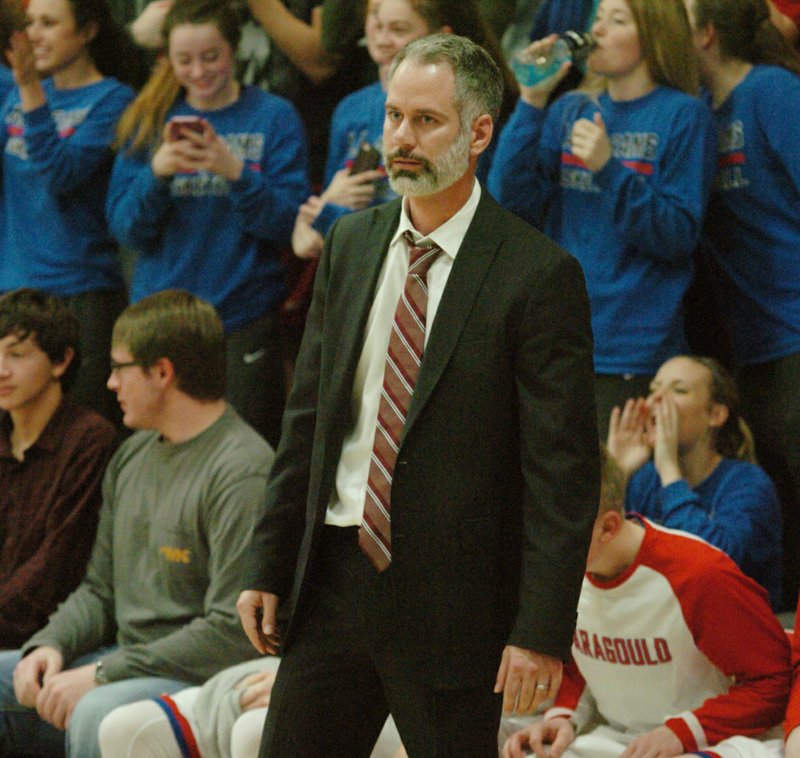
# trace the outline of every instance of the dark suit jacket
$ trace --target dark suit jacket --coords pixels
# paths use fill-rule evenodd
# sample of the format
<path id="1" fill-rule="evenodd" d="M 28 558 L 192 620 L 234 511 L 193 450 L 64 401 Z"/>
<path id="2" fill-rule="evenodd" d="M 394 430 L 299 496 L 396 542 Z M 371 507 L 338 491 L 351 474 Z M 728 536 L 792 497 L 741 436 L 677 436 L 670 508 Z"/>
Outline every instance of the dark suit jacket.
<path id="1" fill-rule="evenodd" d="M 501 208 L 485 191 L 455 261 L 432 325 L 398 456 L 392 484 L 392 570 L 401 619 L 393 642 L 408 655 L 408 664 L 434 686 L 461 687 L 493 682 L 504 644 L 509 643 L 568 658 L 588 542 L 598 503 L 598 447 L 594 408 L 592 350 L 589 307 L 582 273 L 576 261 L 541 234 Z M 343 441 L 353 425 L 352 383 L 381 266 L 399 219 L 400 200 L 342 218 L 331 230 L 321 259 L 263 519 L 255 535 L 244 586 L 274 593 L 291 603 L 294 615 L 284 636 L 285 649 L 291 646 L 295 619 L 302 614 L 307 580 L 314 561 Z"/>

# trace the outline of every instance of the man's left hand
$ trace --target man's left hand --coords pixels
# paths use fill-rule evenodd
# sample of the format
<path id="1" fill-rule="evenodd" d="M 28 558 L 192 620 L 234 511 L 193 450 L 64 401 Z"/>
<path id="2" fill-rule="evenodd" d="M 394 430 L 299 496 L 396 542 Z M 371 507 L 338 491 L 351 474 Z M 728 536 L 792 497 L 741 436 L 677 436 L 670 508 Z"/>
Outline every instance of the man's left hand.
<path id="1" fill-rule="evenodd" d="M 621 754 L 619 758 L 671 758 L 684 755 L 685 749 L 675 733 L 666 726 L 661 726 L 638 737 L 631 742 L 626 750 Z"/>
<path id="2" fill-rule="evenodd" d="M 80 699 L 90 690 L 98 686 L 95 677 L 96 666 L 92 663 L 81 667 L 61 672 L 52 676 L 43 687 L 37 697 L 36 704 L 36 709 L 40 717 L 57 728 L 63 730 L 67 728 L 73 711 Z"/>
<path id="3" fill-rule="evenodd" d="M 528 649 L 507 645 L 504 649 L 494 691 L 503 694 L 503 712 L 508 713 L 515 712 L 523 715 L 533 713 L 546 700 L 555 695 L 561 683 L 563 664 L 559 659 Z"/>

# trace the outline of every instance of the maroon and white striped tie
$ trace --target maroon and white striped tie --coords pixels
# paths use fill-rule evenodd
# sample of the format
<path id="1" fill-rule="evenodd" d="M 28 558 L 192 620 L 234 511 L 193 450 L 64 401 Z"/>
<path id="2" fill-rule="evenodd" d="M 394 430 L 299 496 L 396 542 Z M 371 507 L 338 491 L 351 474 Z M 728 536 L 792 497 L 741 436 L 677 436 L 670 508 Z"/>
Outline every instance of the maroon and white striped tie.
<path id="1" fill-rule="evenodd" d="M 385 570 L 391 562 L 390 504 L 392 479 L 400 440 L 419 371 L 424 348 L 428 294 L 427 279 L 428 269 L 442 251 L 438 246 L 416 247 L 410 231 L 403 234 L 410 248 L 408 274 L 403 292 L 398 301 L 389 342 L 375 435 L 369 471 L 363 517 L 359 532 L 359 544 L 379 572 Z"/>

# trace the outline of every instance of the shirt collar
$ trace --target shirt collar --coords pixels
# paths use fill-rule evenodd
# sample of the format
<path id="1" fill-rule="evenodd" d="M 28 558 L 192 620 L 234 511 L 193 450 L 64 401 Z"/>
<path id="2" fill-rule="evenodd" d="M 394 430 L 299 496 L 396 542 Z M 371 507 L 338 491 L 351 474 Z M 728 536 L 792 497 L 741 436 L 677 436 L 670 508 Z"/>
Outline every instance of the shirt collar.
<path id="1" fill-rule="evenodd" d="M 35 448 L 54 454 L 57 451 L 62 438 L 59 429 L 63 417 L 71 403 L 67 397 L 63 397 L 61 402 L 38 437 L 30 447 L 25 451 L 25 455 Z M 11 441 L 12 423 L 10 414 L 4 412 L 0 417 L 0 457 L 14 457 L 11 448 Z"/>
<path id="2" fill-rule="evenodd" d="M 403 198 L 401 206 L 401 213 L 398 227 L 391 241 L 391 245 L 396 244 L 406 230 L 410 230 L 418 243 L 434 243 L 442 249 L 450 258 L 454 259 L 462 243 L 478 205 L 482 190 L 479 182 L 475 178 L 471 194 L 461 209 L 443 224 L 426 236 L 422 236 L 414 227 L 407 213 L 406 206 L 407 198 Z"/>

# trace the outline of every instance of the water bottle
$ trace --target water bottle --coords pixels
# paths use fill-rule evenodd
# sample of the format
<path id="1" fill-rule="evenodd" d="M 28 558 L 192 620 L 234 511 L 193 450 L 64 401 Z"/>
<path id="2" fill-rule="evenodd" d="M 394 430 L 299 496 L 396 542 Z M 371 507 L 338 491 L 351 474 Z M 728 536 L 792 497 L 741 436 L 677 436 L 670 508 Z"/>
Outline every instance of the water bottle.
<path id="1" fill-rule="evenodd" d="M 523 86 L 534 86 L 558 72 L 560 68 L 565 61 L 579 62 L 585 59 L 595 46 L 595 41 L 590 33 L 580 33 L 572 31 L 567 31 L 558 37 L 550 48 L 544 53 L 532 53 L 523 49 L 512 61 L 512 67 L 517 81 Z"/>

